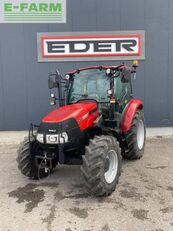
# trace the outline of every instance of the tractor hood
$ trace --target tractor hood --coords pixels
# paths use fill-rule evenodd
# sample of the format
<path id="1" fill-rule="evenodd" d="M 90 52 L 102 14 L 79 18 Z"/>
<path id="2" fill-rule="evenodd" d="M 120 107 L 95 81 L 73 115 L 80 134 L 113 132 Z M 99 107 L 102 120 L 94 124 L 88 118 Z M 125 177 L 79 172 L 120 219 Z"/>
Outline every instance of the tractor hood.
<path id="1" fill-rule="evenodd" d="M 76 121 L 76 122 L 80 123 L 81 120 L 83 120 L 89 116 L 89 114 L 91 114 L 97 111 L 97 103 L 93 102 L 82 102 L 80 103 L 72 104 L 60 107 L 61 108 L 56 109 L 50 113 L 42 119 L 42 123 L 57 123 L 62 122 L 71 118 L 75 119 Z"/>

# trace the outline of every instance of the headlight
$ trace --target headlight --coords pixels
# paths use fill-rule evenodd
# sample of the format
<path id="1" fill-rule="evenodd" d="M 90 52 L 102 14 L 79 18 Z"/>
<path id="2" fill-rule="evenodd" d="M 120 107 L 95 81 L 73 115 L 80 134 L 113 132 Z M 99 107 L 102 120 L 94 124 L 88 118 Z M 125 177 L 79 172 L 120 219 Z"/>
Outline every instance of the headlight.
<path id="1" fill-rule="evenodd" d="M 67 142 L 68 142 L 68 136 L 66 132 L 63 132 L 62 135 L 62 137 L 60 137 L 60 144 L 61 142 L 62 140 L 62 143 Z"/>
<path id="2" fill-rule="evenodd" d="M 68 142 L 68 136 L 66 132 L 61 133 L 63 134 L 47 134 L 46 137 L 46 143 L 49 144 L 60 144 L 58 143 L 62 144 Z M 36 137 L 37 141 L 41 143 L 44 143 L 44 139 L 43 134 L 39 134 L 39 132 Z"/>
<path id="3" fill-rule="evenodd" d="M 60 144 L 68 142 L 68 136 L 66 132 L 61 133 L 63 134 L 57 134 L 49 135 L 51 134 L 47 135 L 46 136 L 46 143 L 49 144 L 57 144 L 62 143 Z"/>
<path id="4" fill-rule="evenodd" d="M 43 134 L 38 133 L 36 137 L 37 141 L 40 141 L 38 142 L 43 143 L 44 142 L 43 138 Z"/>

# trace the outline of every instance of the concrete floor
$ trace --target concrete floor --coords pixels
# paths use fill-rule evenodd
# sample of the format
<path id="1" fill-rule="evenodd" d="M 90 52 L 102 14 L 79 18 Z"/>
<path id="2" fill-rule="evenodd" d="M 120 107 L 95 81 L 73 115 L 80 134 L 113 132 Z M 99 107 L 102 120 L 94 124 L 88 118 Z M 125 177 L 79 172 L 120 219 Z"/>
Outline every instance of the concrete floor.
<path id="1" fill-rule="evenodd" d="M 123 161 L 123 169 L 119 184 L 116 190 L 110 197 L 104 198 L 93 198 L 88 195 L 82 185 L 82 181 L 79 167 L 60 166 L 56 170 L 49 178 L 39 181 L 32 181 L 21 175 L 16 166 L 16 152 L 17 144 L 0 145 L 0 154 L 1 158 L 0 173 L 0 231 L 17 231 L 21 230 L 28 231 L 121 231 L 173 231 L 173 138 L 156 138 L 147 140 L 145 154 L 141 160 L 135 161 Z"/>

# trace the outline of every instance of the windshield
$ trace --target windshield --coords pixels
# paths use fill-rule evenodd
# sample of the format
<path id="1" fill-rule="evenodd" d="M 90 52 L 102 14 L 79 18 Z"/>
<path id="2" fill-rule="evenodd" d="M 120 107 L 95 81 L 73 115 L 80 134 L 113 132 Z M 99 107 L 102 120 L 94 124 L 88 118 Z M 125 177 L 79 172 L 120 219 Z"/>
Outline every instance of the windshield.
<path id="1" fill-rule="evenodd" d="M 106 75 L 105 71 L 103 68 L 102 70 L 98 69 L 87 69 L 75 74 L 73 80 L 70 84 L 68 92 L 68 98 L 67 96 L 68 103 L 74 103 L 82 99 L 93 99 L 99 102 L 109 102 L 107 91 L 110 87 L 110 82 Z"/>

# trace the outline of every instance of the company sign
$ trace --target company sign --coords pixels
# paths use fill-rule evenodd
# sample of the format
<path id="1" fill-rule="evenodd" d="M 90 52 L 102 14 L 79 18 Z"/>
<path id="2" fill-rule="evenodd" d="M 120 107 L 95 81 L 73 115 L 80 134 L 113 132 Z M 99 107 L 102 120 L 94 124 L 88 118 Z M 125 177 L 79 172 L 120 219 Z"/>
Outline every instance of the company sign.
<path id="1" fill-rule="evenodd" d="M 0 3 L 0 22 L 3 23 L 66 23 L 66 0 L 39 0 L 35 1 L 27 0 L 1 0 Z"/>
<path id="2" fill-rule="evenodd" d="M 122 60 L 141 59 L 145 59 L 145 35 L 144 31 L 120 31 L 108 32 L 87 32 L 65 33 L 38 33 L 38 61 L 42 62 L 67 61 L 80 61 L 103 60 Z"/>

